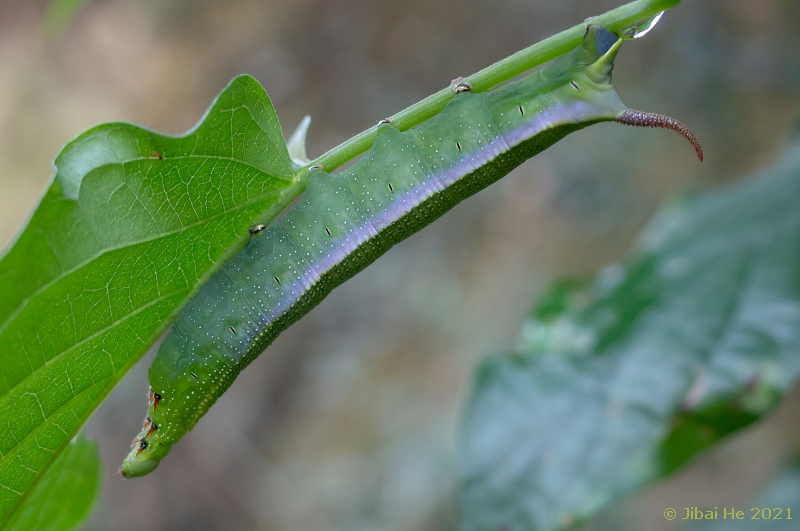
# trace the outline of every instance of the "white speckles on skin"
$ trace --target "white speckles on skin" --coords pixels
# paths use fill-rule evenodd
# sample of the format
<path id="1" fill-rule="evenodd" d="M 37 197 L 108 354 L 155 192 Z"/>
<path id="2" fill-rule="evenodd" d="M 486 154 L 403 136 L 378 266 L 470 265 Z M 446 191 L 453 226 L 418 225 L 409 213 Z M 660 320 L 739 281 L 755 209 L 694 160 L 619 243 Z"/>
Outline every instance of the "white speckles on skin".
<path id="1" fill-rule="evenodd" d="M 273 324 L 289 312 L 304 313 L 315 301 L 306 299 L 325 274 L 340 265 L 358 249 L 365 262 L 370 262 L 385 250 L 381 236 L 390 225 L 403 219 L 415 208 L 521 142 L 558 123 L 581 120 L 586 115 L 585 102 L 579 101 L 563 105 L 538 106 L 526 103 L 524 116 L 515 115 L 515 107 L 499 114 L 508 134 L 495 133 L 480 114 L 471 115 L 473 122 L 460 122 L 457 129 L 443 120 L 433 120 L 402 134 L 388 126 L 379 135 L 384 141 L 366 155 L 365 164 L 371 164 L 369 171 L 359 173 L 356 166 L 337 175 L 314 174 L 325 179 L 316 184 L 310 179 L 306 193 L 284 218 L 270 225 L 260 239 L 253 241 L 212 280 L 182 314 L 162 348 L 181 349 L 174 358 L 177 365 L 166 370 L 167 386 L 155 380 L 152 388 L 169 389 L 174 395 L 164 391 L 164 404 L 154 413 L 161 431 L 158 436 L 169 442 L 179 439 L 230 384 L 242 368 L 257 355 L 278 333 Z M 394 146 L 397 157 L 371 159 L 381 146 Z M 170 379 L 179 375 L 181 381 L 172 386 Z M 440 134 L 439 123 L 451 130 Z M 192 370 L 201 377 L 191 377 Z M 456 138 L 448 137 L 455 130 Z"/>
<path id="2" fill-rule="evenodd" d="M 569 100 L 533 113 L 529 117 L 526 112 L 525 119 L 521 120 L 517 128 L 511 129 L 505 136 L 508 145 L 514 147 L 547 129 L 560 125 L 583 122 L 589 117 L 596 115 L 597 111 L 590 103 L 580 100 Z"/>

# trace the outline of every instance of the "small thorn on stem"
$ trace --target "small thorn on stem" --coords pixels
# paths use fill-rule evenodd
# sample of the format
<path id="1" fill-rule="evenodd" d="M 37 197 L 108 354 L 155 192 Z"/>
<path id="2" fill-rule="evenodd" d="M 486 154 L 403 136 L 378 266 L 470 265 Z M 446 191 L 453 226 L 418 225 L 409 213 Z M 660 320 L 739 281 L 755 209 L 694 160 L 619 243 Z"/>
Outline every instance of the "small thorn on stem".
<path id="1" fill-rule="evenodd" d="M 699 143 L 688 127 L 681 122 L 670 117 L 664 115 L 630 109 L 628 109 L 615 119 L 616 122 L 621 124 L 641 127 L 655 127 L 669 129 L 676 131 L 690 141 L 694 148 L 700 161 L 703 162 L 703 152 Z"/>

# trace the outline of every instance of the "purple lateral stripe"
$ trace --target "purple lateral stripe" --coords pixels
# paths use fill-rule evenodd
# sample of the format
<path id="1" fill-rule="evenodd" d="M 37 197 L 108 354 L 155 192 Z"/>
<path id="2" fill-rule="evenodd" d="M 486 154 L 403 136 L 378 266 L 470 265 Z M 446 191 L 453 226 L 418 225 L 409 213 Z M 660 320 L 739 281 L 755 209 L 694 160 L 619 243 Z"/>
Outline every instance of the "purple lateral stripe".
<path id="1" fill-rule="evenodd" d="M 532 137 L 548 128 L 573 123 L 578 123 L 584 121 L 588 116 L 597 115 L 597 107 L 580 100 L 573 100 L 565 104 L 560 104 L 537 114 L 531 121 L 527 122 L 524 126 L 509 132 L 506 136 L 506 140 L 509 146 L 513 147 Z"/>
<path id="2" fill-rule="evenodd" d="M 413 188 L 395 200 L 388 209 L 367 219 L 353 230 L 327 254 L 315 263 L 310 263 L 276 306 L 267 315 L 261 314 L 265 324 L 274 321 L 289 310 L 292 304 L 308 291 L 321 276 L 340 263 L 360 246 L 392 223 L 436 193 L 450 186 L 469 173 L 479 168 L 506 151 L 550 127 L 570 123 L 577 123 L 590 114 L 591 106 L 584 101 L 574 100 L 567 105 L 559 105 L 540 113 L 517 129 L 510 131 L 505 136 L 499 136 L 484 144 L 477 152 L 465 157 L 461 161 L 438 175 L 431 175 L 429 180 Z"/>
<path id="3" fill-rule="evenodd" d="M 267 324 L 273 322 L 288 311 L 295 302 L 304 294 L 320 279 L 320 275 L 328 271 L 365 242 L 378 234 L 372 224 L 366 223 L 357 227 L 346 236 L 330 253 L 326 255 L 318 263 L 308 262 L 307 266 L 298 279 L 292 282 L 288 290 L 283 293 L 281 300 L 266 313 L 261 313 L 259 320 L 261 320 L 259 330 Z M 302 255 L 298 251 L 298 256 Z"/>
<path id="4" fill-rule="evenodd" d="M 323 256 L 317 264 L 311 263 L 308 269 L 313 270 L 319 275 L 322 275 L 344 260 L 344 258 L 356 250 L 361 244 L 378 235 L 377 229 L 369 219 L 366 219 L 364 224 L 358 226 L 354 229 L 327 254 Z"/>
<path id="5" fill-rule="evenodd" d="M 590 115 L 592 107 L 584 101 L 574 100 L 565 105 L 559 105 L 541 112 L 532 120 L 526 122 L 523 126 L 509 132 L 504 136 L 498 136 L 482 146 L 478 151 L 462 160 L 436 177 L 441 187 L 433 186 L 428 182 L 419 185 L 397 200 L 387 209 L 368 221 L 379 231 L 384 229 L 406 212 L 418 205 L 435 193 L 450 186 L 469 173 L 484 165 L 506 151 L 550 127 L 570 123 L 578 123 Z M 326 271 L 340 262 L 350 252 L 368 238 L 364 238 L 345 253 L 343 248 L 335 250 L 324 258 L 318 271 Z"/>

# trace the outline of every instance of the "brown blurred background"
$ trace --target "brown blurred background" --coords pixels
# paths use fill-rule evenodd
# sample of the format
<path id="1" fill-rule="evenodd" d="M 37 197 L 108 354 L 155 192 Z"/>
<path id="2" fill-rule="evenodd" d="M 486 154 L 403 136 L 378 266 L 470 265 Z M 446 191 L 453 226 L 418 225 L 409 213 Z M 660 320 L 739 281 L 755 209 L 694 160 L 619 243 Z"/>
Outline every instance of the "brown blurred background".
<path id="1" fill-rule="evenodd" d="M 86 432 L 99 441 L 107 472 L 102 497 L 84 530 L 453 530 L 457 520 L 455 446 L 461 405 L 470 391 L 472 370 L 482 357 L 512 349 L 521 324 L 536 296 L 554 276 L 591 272 L 624 256 L 637 232 L 662 201 L 688 188 L 710 188 L 770 163 L 795 132 L 800 112 L 800 6 L 796 0 L 688 0 L 668 13 L 648 37 L 624 44 L 616 62 L 614 84 L 628 106 L 674 115 L 689 124 L 704 145 L 706 163 L 698 163 L 689 145 L 673 133 L 601 124 L 571 136 L 400 245 L 334 293 L 262 355 L 151 476 L 127 481 L 115 472 L 145 414 L 146 372 L 153 354 L 142 360 L 90 420 Z M 45 1 L 0 1 L 0 243 L 5 246 L 24 223 L 51 175 L 51 162 L 62 145 L 88 127 L 106 121 L 131 121 L 175 134 L 190 128 L 233 76 L 246 72 L 256 77 L 271 95 L 287 137 L 305 113 L 313 115 L 307 150 L 312 157 L 433 92 L 543 38 L 622 3 L 608 0 L 407 0 L 399 3 L 362 0 L 88 0 L 60 27 Z M 630 500 L 606 520 L 611 529 L 675 529 L 658 518 L 666 507 L 744 500 L 796 445 L 800 408 L 796 396 L 772 419 L 738 437 L 669 482 Z"/>

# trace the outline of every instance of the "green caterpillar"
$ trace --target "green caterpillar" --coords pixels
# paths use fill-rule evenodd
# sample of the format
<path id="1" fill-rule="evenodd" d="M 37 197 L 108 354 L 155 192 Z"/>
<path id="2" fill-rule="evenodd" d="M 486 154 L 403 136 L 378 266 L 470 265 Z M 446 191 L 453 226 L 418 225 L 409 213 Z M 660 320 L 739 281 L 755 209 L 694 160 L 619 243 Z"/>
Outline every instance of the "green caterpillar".
<path id="1" fill-rule="evenodd" d="M 701 147 L 684 125 L 668 117 L 626 109 L 610 82 L 613 61 L 623 39 L 598 26 L 590 26 L 580 47 L 526 77 L 484 93 L 472 93 L 468 83 L 457 84 L 454 97 L 438 115 L 403 133 L 386 120 L 381 123 L 373 146 L 352 168 L 333 175 L 310 167 L 307 187 L 300 201 L 272 225 L 251 227 L 254 239 L 203 287 L 178 318 L 149 371 L 150 397 L 146 421 L 120 471 L 128 478 L 148 474 L 230 385 L 242 369 L 261 353 L 279 334 L 321 301 L 331 290 L 367 266 L 395 244 L 424 227 L 458 203 L 492 183 L 573 131 L 601 121 L 675 129 L 691 141 L 702 161 Z"/>

